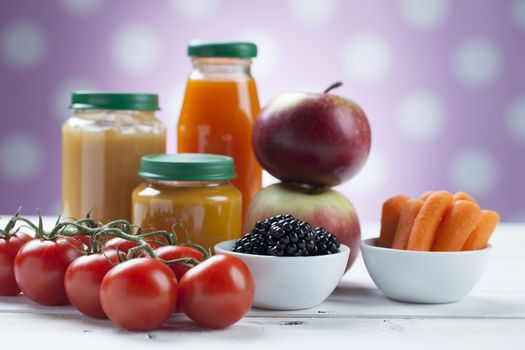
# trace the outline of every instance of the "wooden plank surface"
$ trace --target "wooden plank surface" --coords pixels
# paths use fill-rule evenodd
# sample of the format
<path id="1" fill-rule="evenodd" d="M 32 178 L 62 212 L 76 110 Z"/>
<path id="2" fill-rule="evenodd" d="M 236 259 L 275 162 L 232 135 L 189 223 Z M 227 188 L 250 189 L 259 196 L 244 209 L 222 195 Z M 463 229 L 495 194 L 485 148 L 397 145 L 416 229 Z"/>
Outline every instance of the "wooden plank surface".
<path id="1" fill-rule="evenodd" d="M 181 314 L 175 314 L 162 329 L 147 333 L 133 333 L 120 330 L 106 320 L 92 320 L 80 314 L 70 306 L 46 307 L 34 304 L 23 296 L 0 298 L 0 334 L 4 335 L 2 349 L 24 349 L 34 345 L 42 348 L 65 349 L 119 348 L 141 349 L 146 347 L 160 349 L 188 346 L 192 348 L 211 347 L 218 349 L 244 346 L 259 349 L 277 346 L 315 348 L 330 346 L 344 346 L 353 347 L 363 345 L 372 348 L 382 346 L 391 349 L 421 348 L 430 349 L 438 348 L 487 349 L 502 345 L 504 349 L 525 349 L 525 258 L 523 252 L 525 245 L 525 225 L 515 224 L 501 224 L 492 240 L 494 251 L 487 272 L 469 296 L 456 303 L 440 305 L 420 305 L 396 302 L 388 299 L 376 288 L 367 273 L 361 258 L 344 277 L 336 291 L 321 305 L 313 309 L 294 311 L 273 311 L 254 309 L 239 323 L 225 330 L 213 331 L 199 329 Z M 363 225 L 363 238 L 373 237 L 378 230 L 378 225 Z"/>

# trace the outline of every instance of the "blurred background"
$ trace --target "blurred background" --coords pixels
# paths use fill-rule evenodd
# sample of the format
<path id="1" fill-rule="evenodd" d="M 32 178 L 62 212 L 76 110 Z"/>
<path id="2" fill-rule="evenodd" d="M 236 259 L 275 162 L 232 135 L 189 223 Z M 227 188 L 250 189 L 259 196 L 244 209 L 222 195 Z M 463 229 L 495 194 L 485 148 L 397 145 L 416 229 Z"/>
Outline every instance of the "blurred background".
<path id="1" fill-rule="evenodd" d="M 367 0 L 260 0 L 254 1 L 232 0 L 0 0 L 0 214 L 11 214 L 22 204 L 26 214 L 34 214 L 37 207 L 47 214 L 57 214 L 60 208 L 61 146 L 61 125 L 67 117 L 70 92 L 76 89 L 94 89 L 160 93 L 161 107 L 160 117 L 168 126 L 168 152 L 175 152 L 176 125 L 190 63 L 186 53 L 186 43 L 192 39 L 255 41 L 259 48 L 259 56 L 254 60 L 253 71 L 263 106 L 273 95 L 289 90 L 321 91 L 338 79 L 346 84 L 334 93 L 353 99 L 365 110 L 371 123 L 373 139 L 371 156 L 361 174 L 337 188 L 352 200 L 362 220 L 379 220 L 381 203 L 392 194 L 404 193 L 416 196 L 428 189 L 464 190 L 476 196 L 483 207 L 499 210 L 506 221 L 525 221 L 525 0 Z M 275 180 L 265 174 L 265 185 Z"/>

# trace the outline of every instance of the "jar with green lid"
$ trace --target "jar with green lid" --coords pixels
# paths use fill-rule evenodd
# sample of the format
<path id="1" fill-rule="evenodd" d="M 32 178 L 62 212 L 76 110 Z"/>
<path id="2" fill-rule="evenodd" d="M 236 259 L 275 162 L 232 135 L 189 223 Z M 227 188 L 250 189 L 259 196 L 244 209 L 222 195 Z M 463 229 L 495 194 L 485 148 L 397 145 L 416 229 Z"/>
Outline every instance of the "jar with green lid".
<path id="1" fill-rule="evenodd" d="M 233 158 L 226 156 L 207 154 L 199 154 L 182 153 L 178 154 L 155 154 L 142 157 L 141 166 L 139 174 L 144 180 L 132 193 L 132 223 L 141 227 L 147 231 L 154 230 L 166 230 L 171 231 L 173 225 L 178 224 L 180 235 L 185 229 L 190 240 L 207 248 L 212 248 L 216 243 L 226 240 L 235 239 L 241 237 L 241 220 L 242 204 L 241 193 L 230 182 L 235 176 Z M 179 235 L 180 240 L 185 238 Z"/>
<path id="2" fill-rule="evenodd" d="M 79 218 L 84 216 L 90 211 L 93 218 L 102 222 L 117 219 L 131 219 L 131 192 L 141 181 L 138 173 L 141 157 L 146 154 L 166 152 L 166 127 L 155 115 L 159 108 L 157 94 L 146 94 L 78 91 L 73 93 L 71 100 L 72 115 L 62 126 L 62 215 L 67 218 Z"/>

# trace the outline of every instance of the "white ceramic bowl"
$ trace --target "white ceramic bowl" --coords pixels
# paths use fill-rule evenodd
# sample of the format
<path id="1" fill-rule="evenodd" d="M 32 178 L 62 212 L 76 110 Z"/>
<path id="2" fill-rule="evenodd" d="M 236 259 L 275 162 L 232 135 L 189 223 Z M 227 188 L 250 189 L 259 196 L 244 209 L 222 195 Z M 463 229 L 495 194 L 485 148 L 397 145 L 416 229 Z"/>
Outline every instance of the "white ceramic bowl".
<path id="1" fill-rule="evenodd" d="M 481 250 L 454 252 L 422 252 L 383 248 L 375 245 L 377 238 L 361 241 L 361 249 L 364 261 L 370 275 L 379 289 L 390 298 L 401 301 L 415 303 L 450 303 L 460 299 L 469 293 L 481 277 L 485 270 L 492 250 L 490 245 L 486 248 Z"/>
<path id="2" fill-rule="evenodd" d="M 214 247 L 216 253 L 233 255 L 243 260 L 251 270 L 255 283 L 255 292 L 254 307 L 277 310 L 294 310 L 310 308 L 319 305 L 333 292 L 344 273 L 350 250 L 346 245 L 341 245 L 339 253 L 330 255 L 301 257 L 281 257 L 254 255 L 232 252 L 235 240 L 220 242 Z"/>

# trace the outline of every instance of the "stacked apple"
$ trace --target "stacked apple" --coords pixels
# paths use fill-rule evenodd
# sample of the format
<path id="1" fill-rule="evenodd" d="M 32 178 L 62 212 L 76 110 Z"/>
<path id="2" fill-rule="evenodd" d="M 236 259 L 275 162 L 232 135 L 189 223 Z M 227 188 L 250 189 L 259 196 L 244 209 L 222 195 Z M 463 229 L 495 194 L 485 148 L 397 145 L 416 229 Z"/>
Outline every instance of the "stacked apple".
<path id="1" fill-rule="evenodd" d="M 359 221 L 352 203 L 342 194 L 330 188 L 350 179 L 364 166 L 370 150 L 371 136 L 369 123 L 362 109 L 353 101 L 328 93 L 334 88 L 342 85 L 336 82 L 323 93 L 307 93 L 291 92 L 281 94 L 275 97 L 261 110 L 253 130 L 252 140 L 255 154 L 262 167 L 282 182 L 266 187 L 254 198 L 247 211 L 243 230 L 248 233 L 257 221 L 277 214 L 290 214 L 299 219 L 310 223 L 313 227 L 320 226 L 335 235 L 341 243 L 348 245 L 351 249 L 347 270 L 351 265 L 359 253 L 360 231 Z"/>

